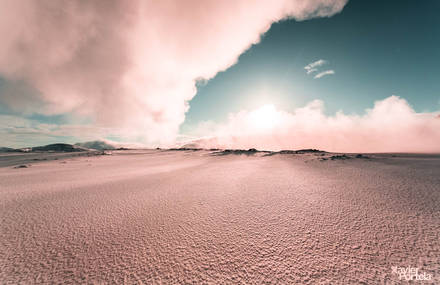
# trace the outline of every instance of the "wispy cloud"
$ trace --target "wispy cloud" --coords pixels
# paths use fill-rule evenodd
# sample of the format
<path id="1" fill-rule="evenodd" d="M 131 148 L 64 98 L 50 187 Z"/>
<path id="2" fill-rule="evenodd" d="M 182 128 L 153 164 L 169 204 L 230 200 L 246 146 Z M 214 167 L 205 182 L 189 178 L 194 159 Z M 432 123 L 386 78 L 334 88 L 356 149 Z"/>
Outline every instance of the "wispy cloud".
<path id="1" fill-rule="evenodd" d="M 333 70 L 328 70 L 321 72 L 315 75 L 314 78 L 317 79 L 322 78 L 323 76 L 335 74 L 335 71 Z"/>
<path id="2" fill-rule="evenodd" d="M 323 59 L 320 59 L 307 65 L 303 68 L 305 69 L 307 74 L 316 73 L 316 74 L 314 77 L 314 79 L 318 79 L 323 77 L 327 75 L 330 75 L 335 74 L 335 71 L 333 70 L 320 71 L 320 67 L 324 65 L 328 64 L 328 61 Z"/>
<path id="3" fill-rule="evenodd" d="M 319 70 L 315 68 L 310 68 L 312 69 L 307 69 L 307 74 L 314 73 L 312 72 L 316 72 Z"/>
<path id="4" fill-rule="evenodd" d="M 321 66 L 328 63 L 326 60 L 320 59 L 307 65 L 303 68 L 307 70 L 307 74 L 318 71 L 317 67 Z"/>

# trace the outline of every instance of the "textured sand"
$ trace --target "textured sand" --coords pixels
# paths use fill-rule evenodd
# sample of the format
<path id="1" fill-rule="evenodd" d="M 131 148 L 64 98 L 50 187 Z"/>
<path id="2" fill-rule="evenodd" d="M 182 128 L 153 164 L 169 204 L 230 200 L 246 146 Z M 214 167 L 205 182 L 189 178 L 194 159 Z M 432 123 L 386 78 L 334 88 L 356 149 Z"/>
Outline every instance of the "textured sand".
<path id="1" fill-rule="evenodd" d="M 0 173 L 0 284 L 65 283 L 172 284 L 197 283 L 287 284 L 291 283 L 316 284 L 397 284 L 401 282 L 390 268 L 411 266 L 434 276 L 430 283 L 440 283 L 440 156 L 418 155 L 376 155 L 369 159 L 321 160 L 314 154 L 292 154 L 265 156 L 261 154 L 212 156 L 208 151 L 124 151 L 105 156 L 64 158 L 34 163 L 28 168 L 13 168 L 26 160 L 15 161 L 13 157 L 4 158 Z"/>

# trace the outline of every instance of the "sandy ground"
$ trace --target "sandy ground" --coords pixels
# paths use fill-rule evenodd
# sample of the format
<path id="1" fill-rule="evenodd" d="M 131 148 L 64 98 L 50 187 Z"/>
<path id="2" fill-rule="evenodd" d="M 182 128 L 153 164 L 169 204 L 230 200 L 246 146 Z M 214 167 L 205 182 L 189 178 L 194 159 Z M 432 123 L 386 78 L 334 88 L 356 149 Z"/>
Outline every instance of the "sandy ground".
<path id="1" fill-rule="evenodd" d="M 432 279 L 422 284 L 440 284 L 440 157 L 432 155 L 373 155 L 369 159 L 319 160 L 330 155 L 305 154 L 263 155 L 213 155 L 207 151 L 154 151 L 117 151 L 111 155 L 87 157 L 63 157 L 49 161 L 20 157 L 1 158 L 0 177 L 0 284 L 66 283 L 169 284 L 201 283 L 220 284 L 236 283 L 247 284 L 398 284 L 402 282 L 392 268 L 409 267 L 418 268 L 418 274 L 432 274 Z M 28 168 L 13 168 L 18 164 L 34 161 Z"/>

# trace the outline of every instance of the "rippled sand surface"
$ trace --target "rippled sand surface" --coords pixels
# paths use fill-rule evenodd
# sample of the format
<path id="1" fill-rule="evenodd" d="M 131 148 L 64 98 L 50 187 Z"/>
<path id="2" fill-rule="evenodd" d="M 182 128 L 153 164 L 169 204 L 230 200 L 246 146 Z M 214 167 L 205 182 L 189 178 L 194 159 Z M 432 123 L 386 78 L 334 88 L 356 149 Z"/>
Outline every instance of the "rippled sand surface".
<path id="1" fill-rule="evenodd" d="M 324 160 L 332 154 L 289 154 L 215 155 L 208 151 L 151 151 L 116 151 L 112 155 L 71 157 L 61 156 L 56 160 L 44 160 L 44 155 L 22 168 L 13 168 L 16 164 L 29 163 L 24 156 L 1 158 L 0 179 L 0 284 L 66 283 L 163 284 L 205 283 L 218 284 L 287 284 L 291 283 L 358 284 L 401 283 L 392 267 L 413 267 L 432 276 L 431 283 L 440 283 L 440 157 L 433 155 L 370 155 L 370 159 L 360 158 Z"/>

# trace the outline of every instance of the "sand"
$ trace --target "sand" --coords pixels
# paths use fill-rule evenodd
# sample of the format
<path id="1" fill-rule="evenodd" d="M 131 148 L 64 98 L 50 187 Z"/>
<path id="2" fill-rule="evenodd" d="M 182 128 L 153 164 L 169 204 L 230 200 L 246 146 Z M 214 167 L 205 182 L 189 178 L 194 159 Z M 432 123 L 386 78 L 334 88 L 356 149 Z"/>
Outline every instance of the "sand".
<path id="1" fill-rule="evenodd" d="M 112 155 L 77 157 L 60 156 L 58 160 L 34 160 L 25 156 L 0 158 L 0 284 L 64 283 L 127 284 L 293 284 L 401 284 L 397 271 L 404 267 L 417 268 L 419 274 L 430 274 L 432 278 L 422 284 L 440 284 L 440 157 L 435 155 L 371 155 L 367 158 L 329 159 L 333 154 L 290 154 L 214 155 L 208 151 L 115 151 Z M 13 168 L 24 163 L 31 163 L 27 168 Z"/>

